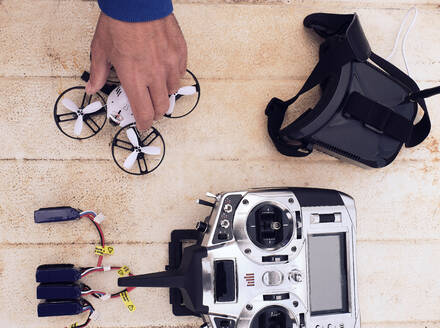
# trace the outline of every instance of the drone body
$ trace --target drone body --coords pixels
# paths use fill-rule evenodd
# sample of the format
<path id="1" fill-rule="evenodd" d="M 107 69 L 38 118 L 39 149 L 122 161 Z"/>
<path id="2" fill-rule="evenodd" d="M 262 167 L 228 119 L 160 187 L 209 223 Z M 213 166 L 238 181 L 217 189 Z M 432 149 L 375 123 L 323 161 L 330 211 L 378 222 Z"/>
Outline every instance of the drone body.
<path id="1" fill-rule="evenodd" d="M 135 123 L 135 119 L 127 96 L 122 86 L 118 85 L 110 94 L 107 100 L 107 117 L 119 126 L 124 127 L 130 124 Z"/>
<path id="2" fill-rule="evenodd" d="M 118 81 L 112 81 L 108 80 L 106 85 L 96 95 L 87 95 L 83 86 L 72 87 L 63 92 L 56 101 L 54 109 L 54 117 L 57 127 L 68 137 L 79 140 L 87 139 L 97 134 L 103 127 L 107 119 L 113 124 L 120 127 L 112 142 L 112 156 L 118 167 L 127 173 L 135 175 L 144 175 L 153 171 L 162 163 L 165 152 L 165 143 L 159 131 L 153 127 L 146 132 L 140 133 L 135 126 L 136 121 L 126 93 Z M 189 75 L 193 80 L 195 84 L 182 87 L 176 93 L 169 96 L 170 105 L 165 117 L 170 118 L 181 118 L 191 113 L 198 104 L 200 97 L 200 85 L 194 74 L 187 70 Z M 83 81 L 88 81 L 90 75 L 85 71 L 82 76 Z M 177 101 L 183 104 L 177 107 Z"/>
<path id="3" fill-rule="evenodd" d="M 111 92 L 107 100 L 107 117 L 119 126 L 124 127 L 130 124 L 135 123 L 135 118 L 133 113 L 127 96 L 125 91 L 121 85 L 119 85 Z M 197 86 L 185 86 L 181 88 L 175 93 L 169 96 L 170 105 L 165 115 L 169 118 L 174 113 L 176 101 L 183 96 L 192 96 L 198 92 Z"/>

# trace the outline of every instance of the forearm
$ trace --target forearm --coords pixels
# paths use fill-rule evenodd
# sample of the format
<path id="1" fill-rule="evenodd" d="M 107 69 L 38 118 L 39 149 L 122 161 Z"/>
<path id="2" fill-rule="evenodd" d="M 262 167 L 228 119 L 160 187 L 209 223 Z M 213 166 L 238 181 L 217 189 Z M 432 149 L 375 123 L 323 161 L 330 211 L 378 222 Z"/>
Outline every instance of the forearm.
<path id="1" fill-rule="evenodd" d="M 172 1 L 170 0 L 98 0 L 99 5 L 103 13 L 104 13 L 108 16 L 118 20 L 129 22 L 142 22 L 156 20 L 167 16 L 171 14 L 173 10 Z"/>

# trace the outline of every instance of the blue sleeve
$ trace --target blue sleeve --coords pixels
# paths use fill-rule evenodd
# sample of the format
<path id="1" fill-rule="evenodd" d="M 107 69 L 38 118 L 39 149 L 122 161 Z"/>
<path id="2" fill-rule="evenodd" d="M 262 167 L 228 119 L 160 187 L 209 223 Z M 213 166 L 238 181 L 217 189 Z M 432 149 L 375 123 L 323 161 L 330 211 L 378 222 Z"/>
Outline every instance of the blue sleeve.
<path id="1" fill-rule="evenodd" d="M 173 12 L 172 0 L 97 0 L 102 11 L 107 15 L 115 19 L 128 22 L 142 22 L 156 20 L 167 16 Z"/>

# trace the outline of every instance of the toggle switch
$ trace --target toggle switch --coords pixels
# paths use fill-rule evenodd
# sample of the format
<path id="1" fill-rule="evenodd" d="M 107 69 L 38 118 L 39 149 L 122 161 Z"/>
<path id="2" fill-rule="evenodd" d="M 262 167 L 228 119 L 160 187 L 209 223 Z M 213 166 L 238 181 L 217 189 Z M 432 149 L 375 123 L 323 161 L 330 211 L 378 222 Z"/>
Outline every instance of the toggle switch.
<path id="1" fill-rule="evenodd" d="M 302 273 L 300 271 L 296 270 L 291 270 L 293 271 L 289 272 L 289 276 L 288 277 L 290 281 L 298 283 L 303 281 Z"/>

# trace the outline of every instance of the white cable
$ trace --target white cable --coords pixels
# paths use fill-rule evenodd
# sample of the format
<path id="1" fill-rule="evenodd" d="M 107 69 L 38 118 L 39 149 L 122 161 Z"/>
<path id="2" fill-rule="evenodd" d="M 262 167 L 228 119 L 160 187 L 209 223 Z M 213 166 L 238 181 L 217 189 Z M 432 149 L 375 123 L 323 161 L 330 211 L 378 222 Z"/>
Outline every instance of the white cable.
<path id="1" fill-rule="evenodd" d="M 104 267 L 94 267 L 89 269 L 88 269 L 84 271 L 81 275 L 81 277 L 82 277 L 88 273 L 89 272 L 97 269 L 101 269 Z"/>
<path id="2" fill-rule="evenodd" d="M 80 217 L 81 216 L 85 214 L 90 213 L 94 216 L 96 216 L 96 213 L 95 212 L 91 210 L 86 210 L 88 211 L 84 211 L 80 213 Z"/>
<path id="3" fill-rule="evenodd" d="M 101 292 L 96 290 L 85 290 L 87 291 L 82 291 L 81 294 L 92 294 L 96 293 L 101 294 Z"/>
<path id="4" fill-rule="evenodd" d="M 408 18 L 413 11 L 415 13 L 414 14 L 413 18 L 404 35 L 404 37 L 402 43 L 401 50 L 406 70 L 407 74 L 410 76 L 410 72 L 406 56 L 406 44 L 409 33 L 412 29 L 417 19 L 418 14 L 418 10 L 417 7 L 411 7 L 407 12 L 401 24 L 399 31 L 395 40 L 394 46 L 392 51 L 388 57 L 386 58 L 388 61 L 395 55 L 401 35 Z"/>

